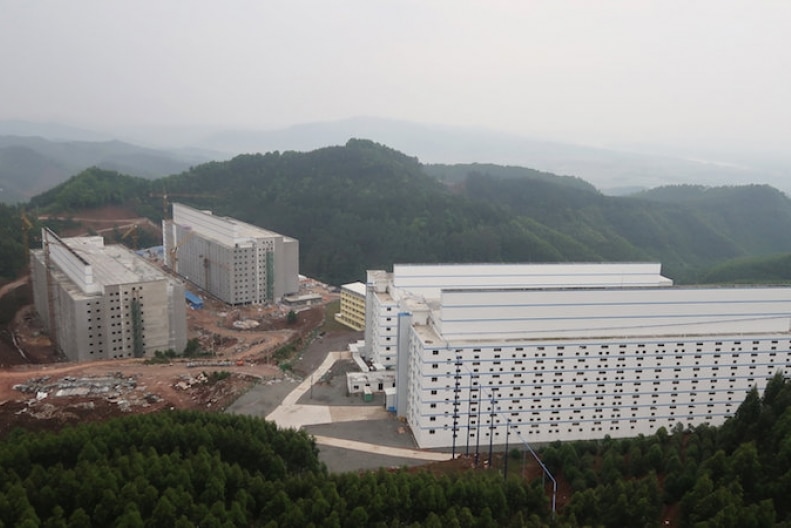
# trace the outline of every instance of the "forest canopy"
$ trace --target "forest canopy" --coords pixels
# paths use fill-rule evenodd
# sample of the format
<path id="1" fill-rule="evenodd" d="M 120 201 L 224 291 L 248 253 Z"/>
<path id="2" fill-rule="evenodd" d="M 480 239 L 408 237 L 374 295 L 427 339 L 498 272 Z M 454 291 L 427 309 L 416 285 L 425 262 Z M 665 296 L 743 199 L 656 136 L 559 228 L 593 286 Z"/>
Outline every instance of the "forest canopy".
<path id="1" fill-rule="evenodd" d="M 791 384 L 779 372 L 768 384 L 763 395 L 751 389 L 733 417 L 722 426 L 660 428 L 655 435 L 615 440 L 608 437 L 598 441 L 555 443 L 540 450 L 542 460 L 561 483 L 563 497 L 555 516 L 551 509 L 551 487 L 545 486 L 539 473 L 521 473 L 522 445 L 503 455 L 514 460 L 506 479 L 500 466 L 488 469 L 383 470 L 360 473 L 330 474 L 319 461 L 317 445 L 305 432 L 277 429 L 275 425 L 256 418 L 215 413 L 171 412 L 123 417 L 102 423 L 84 424 L 49 434 L 14 432 L 0 442 L 0 526 L 195 526 L 466 527 L 591 527 L 658 526 L 671 516 L 675 525 L 697 527 L 791 527 L 791 397 Z"/>
<path id="2" fill-rule="evenodd" d="M 180 174 L 151 181 L 94 168 L 86 170 L 65 183 L 32 199 L 29 205 L 37 213 L 67 212 L 110 204 L 124 204 L 157 222 L 162 218 L 162 196 L 254 224 L 297 238 L 300 242 L 300 272 L 335 285 L 362 279 L 367 269 L 390 269 L 393 263 L 484 262 L 661 261 L 666 275 L 683 284 L 717 279 L 706 270 L 734 259 L 768 257 L 791 252 L 791 200 L 769 186 L 718 187 L 674 186 L 625 197 L 604 196 L 583 180 L 520 168 L 481 164 L 455 165 L 422 165 L 417 159 L 370 141 L 354 138 L 344 145 L 310 151 L 241 155 L 227 161 L 202 164 Z"/>

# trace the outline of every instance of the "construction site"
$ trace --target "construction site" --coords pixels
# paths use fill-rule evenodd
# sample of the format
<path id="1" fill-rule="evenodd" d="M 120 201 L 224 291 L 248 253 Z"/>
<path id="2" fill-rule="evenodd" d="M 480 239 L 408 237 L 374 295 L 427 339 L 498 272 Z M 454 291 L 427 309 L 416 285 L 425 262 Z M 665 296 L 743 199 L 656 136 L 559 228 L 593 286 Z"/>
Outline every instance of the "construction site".
<path id="1" fill-rule="evenodd" d="M 186 314 L 186 338 L 195 352 L 189 357 L 157 357 L 120 354 L 116 357 L 72 362 L 52 344 L 50 327 L 29 302 L 33 297 L 29 278 L 25 277 L 2 288 L 0 298 L 28 299 L 28 303 L 18 309 L 3 331 L 0 341 L 0 436 L 17 426 L 45 430 L 57 429 L 68 423 L 97 420 L 127 413 L 143 413 L 166 409 L 188 409 L 221 410 L 257 383 L 274 383 L 300 376 L 299 351 L 311 340 L 325 320 L 325 306 L 339 298 L 327 285 L 308 279 L 300 280 L 299 291 L 322 299 L 320 304 L 299 308 L 273 303 L 235 306 L 227 304 L 188 282 L 184 285 L 194 298 L 200 299 L 202 308 L 196 309 L 185 303 L 183 295 L 179 301 Z M 146 228 L 146 219 L 134 218 L 128 211 L 110 209 L 90 212 L 91 218 L 81 217 L 72 234 L 116 233 L 128 243 Z M 151 265 L 164 274 L 172 273 L 163 266 L 161 253 L 137 252 Z"/>

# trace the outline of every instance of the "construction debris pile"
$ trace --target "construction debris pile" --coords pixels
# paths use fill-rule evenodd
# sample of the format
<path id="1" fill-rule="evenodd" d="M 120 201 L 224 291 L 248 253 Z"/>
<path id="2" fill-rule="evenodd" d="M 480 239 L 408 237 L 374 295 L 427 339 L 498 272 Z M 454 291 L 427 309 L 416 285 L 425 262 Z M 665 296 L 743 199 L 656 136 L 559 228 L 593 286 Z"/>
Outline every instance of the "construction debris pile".
<path id="1" fill-rule="evenodd" d="M 222 408 L 236 398 L 242 388 L 249 384 L 250 378 L 245 375 L 232 374 L 226 371 L 216 371 L 210 372 L 202 371 L 196 375 L 182 374 L 173 386 L 177 390 L 189 394 L 191 399 L 198 408 L 208 408 L 217 407 Z"/>
<path id="2" fill-rule="evenodd" d="M 201 373 L 194 377 L 186 375 L 180 376 L 180 380 L 173 386 L 178 389 L 185 391 L 191 388 L 195 385 L 200 384 L 205 384 L 208 380 L 208 379 L 205 373 L 201 372 Z"/>
<path id="3" fill-rule="evenodd" d="M 14 385 L 13 389 L 26 394 L 36 395 L 28 403 L 28 412 L 34 415 L 30 410 L 36 403 L 50 397 L 58 398 L 77 397 L 90 400 L 100 398 L 115 404 L 124 412 L 129 412 L 136 406 L 146 407 L 162 400 L 158 395 L 148 392 L 144 386 L 138 386 L 136 379 L 132 377 L 126 377 L 119 373 L 112 373 L 106 376 L 77 378 L 73 377 L 65 377 L 55 380 L 48 376 L 28 379 L 25 383 Z"/>
<path id="4" fill-rule="evenodd" d="M 243 320 L 237 320 L 232 323 L 232 326 L 237 329 L 244 330 L 250 330 L 256 328 L 260 326 L 260 322 L 250 319 L 245 319 Z"/>

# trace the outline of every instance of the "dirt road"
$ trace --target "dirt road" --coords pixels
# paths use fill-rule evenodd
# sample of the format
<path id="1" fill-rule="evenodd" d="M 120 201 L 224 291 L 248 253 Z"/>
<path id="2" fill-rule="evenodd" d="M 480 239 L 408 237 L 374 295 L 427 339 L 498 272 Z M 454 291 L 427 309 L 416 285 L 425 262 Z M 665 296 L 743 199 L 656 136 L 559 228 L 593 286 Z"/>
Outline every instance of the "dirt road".
<path id="1" fill-rule="evenodd" d="M 12 282 L 0 287 L 0 298 L 4 297 L 4 296 L 18 287 L 26 284 L 29 280 L 29 275 L 20 278 Z"/>

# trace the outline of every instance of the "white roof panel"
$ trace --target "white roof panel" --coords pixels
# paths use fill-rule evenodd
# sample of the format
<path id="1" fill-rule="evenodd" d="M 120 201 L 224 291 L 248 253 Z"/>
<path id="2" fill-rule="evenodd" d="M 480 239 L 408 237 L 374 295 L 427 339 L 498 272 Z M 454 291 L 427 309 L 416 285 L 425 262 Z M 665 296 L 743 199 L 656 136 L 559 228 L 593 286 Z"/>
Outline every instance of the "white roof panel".
<path id="1" fill-rule="evenodd" d="M 531 288 L 610 287 L 663 287 L 672 285 L 672 280 L 661 275 L 661 263 L 548 263 L 544 264 L 462 264 L 420 265 L 393 265 L 393 284 L 395 288 L 428 298 L 438 298 L 441 290 L 454 289 L 463 290 L 485 288 L 498 289 Z"/>

